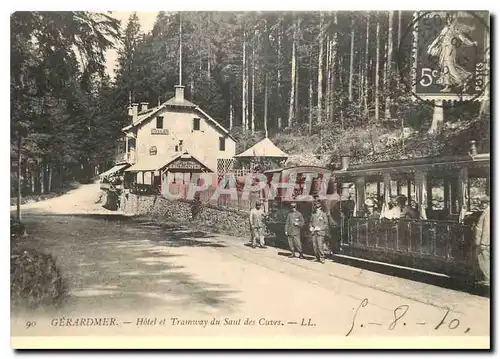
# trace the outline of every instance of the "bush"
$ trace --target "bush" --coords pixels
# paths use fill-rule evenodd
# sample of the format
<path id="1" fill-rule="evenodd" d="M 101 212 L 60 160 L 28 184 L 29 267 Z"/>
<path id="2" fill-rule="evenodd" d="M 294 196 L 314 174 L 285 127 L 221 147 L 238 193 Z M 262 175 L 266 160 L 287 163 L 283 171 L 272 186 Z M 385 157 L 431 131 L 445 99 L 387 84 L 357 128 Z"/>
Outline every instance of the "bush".
<path id="1" fill-rule="evenodd" d="M 10 261 L 11 269 L 11 306 L 16 307 L 35 308 L 41 306 L 59 306 L 63 301 L 67 294 L 67 290 L 65 282 L 56 264 L 55 260 L 51 255 L 42 253 L 28 248 L 14 247 L 11 252 L 11 257 Z"/>
<path id="2" fill-rule="evenodd" d="M 12 218 L 11 217 L 10 226 L 11 234 L 11 238 L 16 238 L 21 237 L 26 235 L 26 229 L 24 223 L 18 221 Z"/>

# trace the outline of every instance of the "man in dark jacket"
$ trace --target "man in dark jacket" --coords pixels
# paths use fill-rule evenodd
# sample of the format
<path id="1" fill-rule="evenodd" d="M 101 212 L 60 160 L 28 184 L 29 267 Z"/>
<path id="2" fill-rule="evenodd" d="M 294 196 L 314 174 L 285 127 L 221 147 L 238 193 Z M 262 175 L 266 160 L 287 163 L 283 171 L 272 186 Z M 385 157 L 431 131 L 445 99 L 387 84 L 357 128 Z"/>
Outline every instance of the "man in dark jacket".
<path id="1" fill-rule="evenodd" d="M 327 215 L 323 211 L 321 207 L 321 203 L 317 202 L 315 205 L 314 211 L 311 216 L 310 223 L 310 229 L 312 236 L 313 247 L 314 251 L 317 261 L 323 263 L 325 262 L 324 247 L 324 241 L 326 233 L 328 226 L 328 220 Z"/>
<path id="2" fill-rule="evenodd" d="M 305 223 L 304 219 L 301 213 L 297 211 L 296 203 L 291 203 L 291 211 L 288 213 L 285 224 L 285 234 L 288 238 L 288 242 L 290 247 L 291 253 L 290 257 L 295 259 L 295 251 L 299 251 L 299 258 L 303 259 L 304 257 L 302 252 L 301 237 L 301 229 Z"/>

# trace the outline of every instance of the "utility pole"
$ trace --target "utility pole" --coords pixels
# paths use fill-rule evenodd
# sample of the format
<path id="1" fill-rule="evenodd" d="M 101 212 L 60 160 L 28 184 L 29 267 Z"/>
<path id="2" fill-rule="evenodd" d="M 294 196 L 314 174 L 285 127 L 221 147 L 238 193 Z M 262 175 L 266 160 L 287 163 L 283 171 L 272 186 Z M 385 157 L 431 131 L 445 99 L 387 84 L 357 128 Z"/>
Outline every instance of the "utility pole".
<path id="1" fill-rule="evenodd" d="M 181 12 L 179 12 L 179 86 L 182 86 L 182 21 Z"/>

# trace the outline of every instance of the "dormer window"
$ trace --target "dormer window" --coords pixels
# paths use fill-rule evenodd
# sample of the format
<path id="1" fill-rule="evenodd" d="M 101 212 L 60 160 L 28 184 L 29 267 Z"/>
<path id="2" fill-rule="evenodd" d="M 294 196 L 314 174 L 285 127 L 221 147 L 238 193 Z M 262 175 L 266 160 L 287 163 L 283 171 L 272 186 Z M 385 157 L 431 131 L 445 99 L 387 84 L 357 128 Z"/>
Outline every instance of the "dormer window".
<path id="1" fill-rule="evenodd" d="M 156 118 L 156 129 L 163 129 L 163 116 L 159 116 L 157 117 Z"/>
<path id="2" fill-rule="evenodd" d="M 199 131 L 200 129 L 200 118 L 194 118 L 193 121 L 193 131 Z"/>

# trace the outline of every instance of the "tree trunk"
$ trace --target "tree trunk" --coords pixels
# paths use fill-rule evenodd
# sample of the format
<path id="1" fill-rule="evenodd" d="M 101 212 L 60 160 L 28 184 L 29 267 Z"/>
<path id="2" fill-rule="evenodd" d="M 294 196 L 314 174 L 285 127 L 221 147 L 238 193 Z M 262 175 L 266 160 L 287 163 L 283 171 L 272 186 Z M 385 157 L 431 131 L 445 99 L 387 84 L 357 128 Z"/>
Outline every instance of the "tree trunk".
<path id="1" fill-rule="evenodd" d="M 326 104 L 325 102 L 326 116 L 326 120 L 329 121 L 331 120 L 331 116 L 330 112 L 331 106 L 331 76 L 332 72 L 331 63 L 331 55 L 332 49 L 330 35 L 328 35 L 327 38 L 327 58 L 326 65 L 327 69 L 326 90 L 325 96 Z"/>
<path id="2" fill-rule="evenodd" d="M 368 77 L 369 49 L 369 45 L 370 23 L 370 15 L 368 12 L 367 19 L 366 34 L 365 57 L 364 80 L 364 85 L 363 98 L 364 110 L 365 116 L 369 116 L 368 99 Z"/>
<path id="3" fill-rule="evenodd" d="M 280 25 L 278 29 L 278 47 L 277 52 L 278 50 L 277 58 L 278 56 L 277 62 L 278 60 L 277 69 L 277 89 L 278 107 L 277 105 L 278 110 L 277 117 L 278 121 L 277 126 L 278 124 L 278 129 L 281 129 L 282 104 L 281 97 L 282 99 L 281 88 L 281 22 Z"/>
<path id="4" fill-rule="evenodd" d="M 390 95 L 392 72 L 392 66 L 393 44 L 393 21 L 394 11 L 389 11 L 388 39 L 387 62 L 387 69 L 386 73 L 387 73 L 386 87 L 385 112 L 385 119 L 387 120 L 391 118 L 390 107 L 390 101 L 391 103 Z"/>
<path id="5" fill-rule="evenodd" d="M 256 32 L 254 32 L 254 40 L 252 46 L 252 78 L 251 89 L 252 93 L 251 100 L 251 133 L 254 134 L 255 130 L 255 44 Z"/>
<path id="6" fill-rule="evenodd" d="M 229 129 L 231 130 L 233 127 L 233 101 L 231 87 L 229 90 Z"/>
<path id="7" fill-rule="evenodd" d="M 211 75 L 211 61 L 210 56 L 211 58 L 210 47 L 208 51 L 207 69 L 207 79 L 210 79 Z"/>
<path id="8" fill-rule="evenodd" d="M 331 56 L 330 60 L 332 72 L 331 82 L 330 89 L 330 116 L 331 116 L 330 120 L 333 120 L 334 108 L 335 104 L 334 100 L 335 90 L 335 81 L 336 77 L 335 73 L 335 66 L 337 59 L 337 46 L 338 34 L 336 30 L 334 31 L 331 47 Z M 337 25 L 337 14 L 335 11 L 334 18 L 334 25 Z M 337 73 L 341 70 L 339 65 Z"/>
<path id="9" fill-rule="evenodd" d="M 354 43 L 355 37 L 354 24 L 354 20 L 352 20 L 351 23 L 351 37 L 350 56 L 350 60 L 349 77 L 349 81 L 348 94 L 349 102 L 353 102 L 353 81 L 354 61 Z"/>
<path id="10" fill-rule="evenodd" d="M 44 186 L 44 167 L 42 163 L 40 166 L 39 176 L 40 186 L 40 194 L 44 194 L 45 193 L 44 190 L 45 189 Z"/>
<path id="11" fill-rule="evenodd" d="M 16 211 L 16 218 L 17 222 L 21 222 L 21 208 L 20 210 L 21 202 L 21 172 L 22 174 L 21 163 L 22 157 L 21 153 L 21 149 L 22 139 L 20 134 L 18 134 L 17 144 L 18 158 L 17 188 L 18 186 L 17 190 Z"/>
<path id="12" fill-rule="evenodd" d="M 324 21 L 323 12 L 320 15 L 320 21 L 319 44 L 318 67 L 317 90 L 317 123 L 320 124 L 322 120 L 322 102 L 323 92 L 322 88 L 323 76 L 323 19 Z"/>
<path id="13" fill-rule="evenodd" d="M 295 79 L 296 77 L 295 86 L 295 121 L 293 122 L 297 123 L 297 121 L 300 117 L 299 96 L 300 84 L 299 80 L 300 76 L 300 66 L 299 61 L 300 57 L 296 55 L 296 74 Z M 299 17 L 297 24 L 297 39 L 296 52 L 298 52 L 299 44 L 299 39 L 298 35 L 300 31 L 300 19 Z"/>
<path id="14" fill-rule="evenodd" d="M 441 106 L 434 106 L 433 110 L 433 114 L 431 126 L 428 131 L 429 134 L 435 134 L 439 132 L 440 132 L 442 124 L 444 123 L 444 114 L 443 103 L 442 101 L 439 105 Z"/>
<path id="15" fill-rule="evenodd" d="M 402 28 L 402 11 L 398 11 L 398 52 L 399 50 L 399 49 L 401 41 L 402 33 L 401 34 Z"/>
<path id="16" fill-rule="evenodd" d="M 48 192 L 50 193 L 52 190 L 52 169 L 50 164 L 47 165 L 48 177 Z"/>
<path id="17" fill-rule="evenodd" d="M 379 106 L 379 86 L 380 58 L 380 22 L 377 15 L 376 34 L 376 55 L 375 78 L 375 120 L 379 120 L 380 119 Z"/>
<path id="18" fill-rule="evenodd" d="M 311 52 L 310 58 L 309 87 L 308 105 L 309 110 L 308 119 L 309 130 L 309 134 L 310 136 L 312 132 L 313 114 L 313 80 L 312 61 L 313 63 L 312 56 L 312 50 Z"/>
<path id="19" fill-rule="evenodd" d="M 33 169 L 30 169 L 30 180 L 31 190 L 31 194 L 34 194 L 35 192 L 35 174 Z"/>
<path id="20" fill-rule="evenodd" d="M 343 116 L 344 110 L 344 85 L 345 79 L 344 81 L 345 76 L 344 63 L 343 58 L 344 57 L 340 56 L 339 61 L 339 78 L 340 108 L 340 113 L 341 129 L 344 130 L 344 114 Z"/>
<path id="21" fill-rule="evenodd" d="M 268 75 L 269 74 L 265 73 L 265 77 L 264 84 L 265 88 L 264 89 L 264 124 L 265 136 L 267 139 L 268 135 Z"/>
<path id="22" fill-rule="evenodd" d="M 363 87 L 364 81 L 363 64 L 363 60 L 361 52 L 360 51 L 359 60 L 359 65 L 358 72 L 359 76 L 358 101 L 358 106 L 360 110 L 360 112 L 363 106 L 363 91 L 364 91 Z"/>
<path id="23" fill-rule="evenodd" d="M 294 110 L 295 108 L 294 103 L 295 99 L 295 95 L 296 69 L 296 38 L 297 28 L 296 26 L 293 33 L 292 48 L 291 74 L 290 94 L 289 103 L 289 114 L 287 123 L 287 127 L 290 127 L 294 118 Z"/>
<path id="24" fill-rule="evenodd" d="M 491 69 L 490 60 L 490 38 L 489 31 L 486 31 L 485 42 L 487 50 L 486 51 L 484 71 L 483 82 L 485 86 L 484 92 L 482 96 L 482 100 L 480 106 L 479 115 L 483 115 L 490 112 L 490 84 L 491 76 L 490 67 Z M 488 26 L 490 26 L 490 21 L 488 18 Z"/>
<path id="25" fill-rule="evenodd" d="M 27 159 L 23 159 L 25 160 L 22 160 L 23 165 L 22 168 L 23 176 L 23 180 L 21 184 L 22 186 L 21 190 L 21 194 L 24 194 L 26 186 L 28 185 L 29 178 L 28 163 Z"/>
<path id="26" fill-rule="evenodd" d="M 246 35 L 244 31 L 243 35 L 242 68 L 242 125 L 244 129 L 248 129 L 247 122 L 248 115 L 246 101 L 247 96 L 246 91 L 247 88 L 246 77 Z"/>
<path id="27" fill-rule="evenodd" d="M 384 100 L 384 112 L 385 110 L 385 100 L 387 96 L 387 80 L 388 76 L 387 69 L 387 50 L 388 44 L 386 43 L 384 47 L 383 66 L 383 70 L 382 89 L 382 93 Z M 384 117 L 385 119 L 385 114 Z"/>

